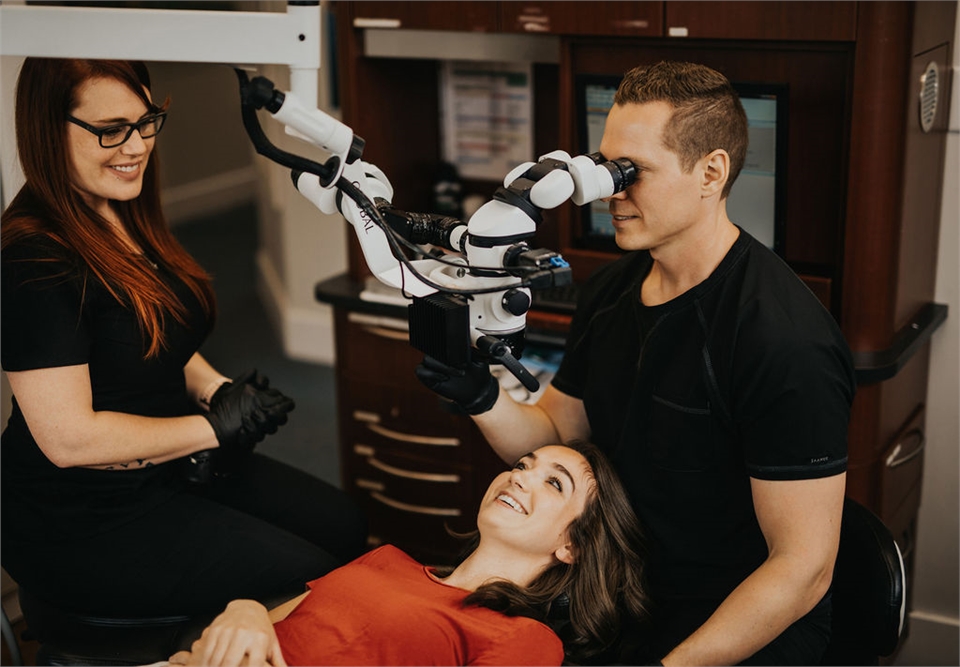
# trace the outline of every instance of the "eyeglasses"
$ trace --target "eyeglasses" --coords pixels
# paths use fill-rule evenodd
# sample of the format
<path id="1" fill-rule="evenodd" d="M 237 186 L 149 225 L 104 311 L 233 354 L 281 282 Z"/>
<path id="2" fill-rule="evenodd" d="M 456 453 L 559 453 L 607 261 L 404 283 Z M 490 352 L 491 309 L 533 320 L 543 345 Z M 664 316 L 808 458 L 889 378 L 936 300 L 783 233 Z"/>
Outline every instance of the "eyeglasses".
<path id="1" fill-rule="evenodd" d="M 101 147 L 106 148 L 118 147 L 126 142 L 132 135 L 133 131 L 137 130 L 143 139 L 154 137 L 159 133 L 165 123 L 166 112 L 161 112 L 143 118 L 135 123 L 122 123 L 101 127 L 93 126 L 70 115 L 67 116 L 67 120 L 97 136 Z"/>

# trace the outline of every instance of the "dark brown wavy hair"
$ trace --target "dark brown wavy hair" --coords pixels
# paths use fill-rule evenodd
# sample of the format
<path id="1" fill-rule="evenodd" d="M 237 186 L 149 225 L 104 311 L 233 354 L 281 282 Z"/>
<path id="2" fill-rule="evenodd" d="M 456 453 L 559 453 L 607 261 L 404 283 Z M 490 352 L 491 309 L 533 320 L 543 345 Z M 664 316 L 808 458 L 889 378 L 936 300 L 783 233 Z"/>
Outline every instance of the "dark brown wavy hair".
<path id="1" fill-rule="evenodd" d="M 187 313 L 173 291 L 147 263 L 137 259 L 108 222 L 87 204 L 71 181 L 70 149 L 67 140 L 67 115 L 78 106 L 78 91 L 83 83 L 94 78 L 115 79 L 129 88 L 153 112 L 166 107 L 153 104 L 144 89 L 151 89 L 147 66 L 137 61 L 26 58 L 17 82 L 15 117 L 18 152 L 26 183 L 2 215 L 0 245 L 5 248 L 26 238 L 46 238 L 74 255 L 85 282 L 90 273 L 103 284 L 113 297 L 134 311 L 145 337 L 144 357 L 154 357 L 165 347 L 164 322 L 168 316 L 185 325 Z M 158 156 L 156 148 L 151 153 L 144 173 L 141 194 L 131 201 L 110 201 L 129 235 L 149 258 L 178 276 L 199 301 L 211 325 L 215 315 L 215 300 L 209 276 L 174 238 L 163 215 L 160 202 Z"/>
<path id="2" fill-rule="evenodd" d="M 595 482 L 581 514 L 569 524 L 568 532 L 575 556 L 572 565 L 557 561 L 525 588 L 504 580 L 486 583 L 465 598 L 464 605 L 484 606 L 511 616 L 526 616 L 545 622 L 556 630 L 563 641 L 567 662 L 578 663 L 594 661 L 599 657 L 609 658 L 623 631 L 639 629 L 648 617 L 648 599 L 644 584 L 643 539 L 639 523 L 617 473 L 605 455 L 592 442 L 572 441 L 561 445 L 580 453 L 586 459 Z M 479 545 L 479 532 L 468 535 L 469 542 L 463 554 L 464 559 Z M 439 576 L 448 576 L 453 567 L 437 569 Z"/>
<path id="3" fill-rule="evenodd" d="M 625 74 L 614 97 L 615 104 L 640 104 L 665 100 L 674 107 L 674 113 L 664 129 L 663 141 L 665 146 L 679 156 L 682 168 L 688 173 L 699 159 L 717 149 L 724 149 L 730 155 L 730 173 L 721 196 L 727 197 L 745 161 L 748 142 L 747 118 L 736 90 L 724 75 L 704 65 L 693 63 L 664 61 L 653 65 L 636 67 Z"/>

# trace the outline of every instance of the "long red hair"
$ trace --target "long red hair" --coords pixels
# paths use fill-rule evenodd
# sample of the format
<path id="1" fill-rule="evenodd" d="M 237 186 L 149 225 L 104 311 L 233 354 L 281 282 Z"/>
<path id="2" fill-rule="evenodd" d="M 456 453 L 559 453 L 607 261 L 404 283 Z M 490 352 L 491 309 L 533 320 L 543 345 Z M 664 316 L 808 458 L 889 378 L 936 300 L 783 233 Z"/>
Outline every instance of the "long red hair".
<path id="1" fill-rule="evenodd" d="M 150 90 L 149 72 L 143 62 L 94 60 L 26 58 L 18 79 L 15 114 L 17 145 L 26 183 L 0 218 L 0 245 L 4 248 L 26 237 L 45 237 L 75 253 L 89 270 L 117 300 L 134 310 L 145 339 L 145 358 L 154 357 L 165 347 L 164 321 L 168 316 L 186 325 L 186 310 L 172 290 L 148 264 L 135 257 L 105 218 L 92 210 L 72 184 L 69 148 L 67 141 L 67 115 L 78 106 L 77 92 L 83 83 L 94 78 L 116 79 L 136 94 L 151 111 L 161 109 L 151 102 L 144 89 Z M 128 233 L 148 257 L 179 277 L 199 301 L 211 325 L 215 317 L 215 299 L 209 276 L 171 234 L 160 203 L 158 155 L 155 148 L 147 161 L 140 196 L 130 201 L 110 201 Z"/>

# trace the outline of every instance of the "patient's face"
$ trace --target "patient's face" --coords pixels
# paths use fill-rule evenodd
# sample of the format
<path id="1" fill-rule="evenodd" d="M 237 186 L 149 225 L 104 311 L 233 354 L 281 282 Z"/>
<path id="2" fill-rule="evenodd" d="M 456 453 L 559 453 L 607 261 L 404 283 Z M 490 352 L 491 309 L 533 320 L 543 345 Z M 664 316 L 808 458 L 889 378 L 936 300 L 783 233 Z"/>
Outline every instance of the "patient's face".
<path id="1" fill-rule="evenodd" d="M 595 483 L 589 465 L 582 455 L 572 449 L 561 446 L 546 446 L 521 458 L 509 472 L 500 473 L 489 487 L 482 502 L 478 518 L 478 526 L 483 540 L 493 539 L 519 552 L 534 555 L 546 555 L 555 553 L 567 543 L 567 529 L 570 523 L 581 514 Z"/>

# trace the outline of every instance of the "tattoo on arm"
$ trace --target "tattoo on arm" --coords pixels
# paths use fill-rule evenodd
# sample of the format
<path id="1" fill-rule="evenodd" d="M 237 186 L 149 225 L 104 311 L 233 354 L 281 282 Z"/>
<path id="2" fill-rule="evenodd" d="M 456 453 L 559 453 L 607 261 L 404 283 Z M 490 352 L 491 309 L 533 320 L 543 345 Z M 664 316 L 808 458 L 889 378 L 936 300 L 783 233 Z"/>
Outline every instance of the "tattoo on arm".
<path id="1" fill-rule="evenodd" d="M 136 459 L 136 461 L 117 464 L 111 464 L 88 466 L 93 469 L 106 470 L 122 470 L 153 467 L 155 464 L 151 461 L 147 459 Z"/>

